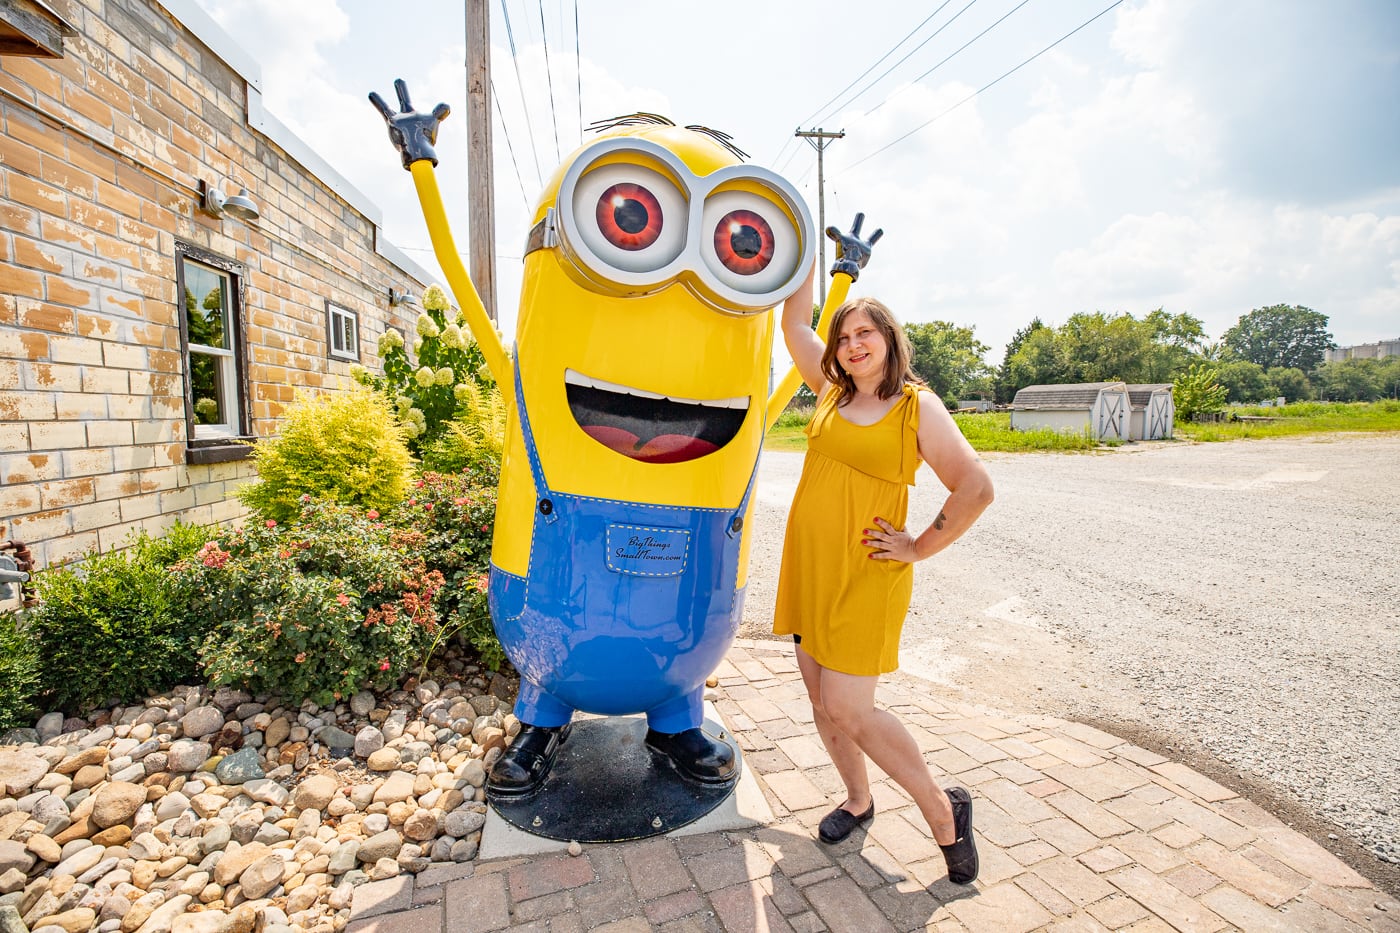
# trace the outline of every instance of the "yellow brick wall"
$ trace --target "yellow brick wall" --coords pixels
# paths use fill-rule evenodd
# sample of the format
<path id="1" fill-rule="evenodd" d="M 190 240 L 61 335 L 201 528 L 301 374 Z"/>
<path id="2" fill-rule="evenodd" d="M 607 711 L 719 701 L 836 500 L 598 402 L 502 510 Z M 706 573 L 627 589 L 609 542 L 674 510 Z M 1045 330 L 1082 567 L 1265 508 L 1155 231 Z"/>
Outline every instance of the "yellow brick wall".
<path id="1" fill-rule="evenodd" d="M 177 519 L 204 524 L 237 521 L 243 512 L 232 492 L 255 476 L 250 461 L 189 465 L 176 280 L 176 240 L 244 265 L 243 341 L 250 388 L 246 402 L 254 435 L 269 436 L 297 390 L 335 390 L 349 384 L 347 362 L 330 360 L 326 346 L 325 299 L 359 313 L 362 352 L 390 325 L 406 329 L 412 322 L 386 301 L 388 289 L 420 291 L 425 284 L 375 252 L 375 224 L 248 123 L 245 80 L 158 5 L 147 0 L 50 0 L 50 4 L 80 35 L 66 39 L 64 59 L 0 56 L 0 538 L 26 541 L 40 568 L 119 546 L 138 528 L 157 534 Z M 257 222 L 213 217 L 198 209 L 199 181 L 210 180 L 231 193 L 245 184 L 261 209 Z"/>

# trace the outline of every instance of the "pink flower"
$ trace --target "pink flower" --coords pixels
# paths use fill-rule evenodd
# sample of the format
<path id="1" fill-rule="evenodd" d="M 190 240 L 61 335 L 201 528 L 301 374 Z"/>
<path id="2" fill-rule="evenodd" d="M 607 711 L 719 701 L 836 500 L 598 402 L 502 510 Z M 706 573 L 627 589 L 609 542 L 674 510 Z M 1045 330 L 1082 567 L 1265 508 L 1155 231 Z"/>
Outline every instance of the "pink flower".
<path id="1" fill-rule="evenodd" d="M 417 504 L 416 496 L 415 498 L 410 498 L 407 502 L 408 505 L 412 506 Z"/>
<path id="2" fill-rule="evenodd" d="M 366 512 L 366 518 L 372 521 L 376 520 L 380 517 L 380 513 L 377 510 L 371 509 Z"/>
<path id="3" fill-rule="evenodd" d="M 380 671 L 386 671 L 390 669 L 390 663 L 386 660 L 382 661 L 379 667 Z"/>
<path id="4" fill-rule="evenodd" d="M 431 511 L 433 508 L 433 503 L 429 502 L 424 504 L 425 511 Z"/>
<path id="5" fill-rule="evenodd" d="M 336 598 L 337 602 L 343 607 L 348 606 L 350 602 L 349 597 L 343 593 L 339 593 Z"/>
<path id="6" fill-rule="evenodd" d="M 306 656 L 304 652 L 296 655 L 294 659 L 296 663 L 304 663 Z"/>
<path id="7" fill-rule="evenodd" d="M 269 519 L 265 521 L 265 526 L 270 529 L 276 527 L 277 523 L 275 520 Z"/>
<path id="8" fill-rule="evenodd" d="M 469 500 L 464 497 L 459 497 L 454 500 L 456 505 L 461 506 L 468 504 Z"/>

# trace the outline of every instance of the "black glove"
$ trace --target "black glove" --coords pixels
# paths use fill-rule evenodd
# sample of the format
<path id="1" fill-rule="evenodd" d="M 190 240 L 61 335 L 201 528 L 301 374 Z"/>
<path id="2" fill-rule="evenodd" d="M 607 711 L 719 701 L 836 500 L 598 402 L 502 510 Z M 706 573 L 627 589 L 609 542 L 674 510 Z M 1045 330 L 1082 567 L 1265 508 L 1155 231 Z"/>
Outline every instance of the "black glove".
<path id="1" fill-rule="evenodd" d="M 843 234 L 834 226 L 827 227 L 825 234 L 837 244 L 837 258 L 832 267 L 831 274 L 843 272 L 849 275 L 853 281 L 858 279 L 860 269 L 864 268 L 868 261 L 873 247 L 883 234 L 883 229 L 878 229 L 871 234 L 868 240 L 860 240 L 860 232 L 864 219 L 864 213 L 856 213 L 850 234 Z"/>
<path id="2" fill-rule="evenodd" d="M 400 151 L 404 167 L 408 169 L 416 161 L 429 160 L 435 168 L 439 164 L 433 147 L 439 126 L 450 113 L 450 108 L 444 103 L 440 103 L 428 115 L 413 111 L 405 82 L 401 78 L 394 82 L 401 110 L 397 115 L 376 92 L 371 92 L 368 97 L 386 121 L 390 138 L 396 148 Z"/>

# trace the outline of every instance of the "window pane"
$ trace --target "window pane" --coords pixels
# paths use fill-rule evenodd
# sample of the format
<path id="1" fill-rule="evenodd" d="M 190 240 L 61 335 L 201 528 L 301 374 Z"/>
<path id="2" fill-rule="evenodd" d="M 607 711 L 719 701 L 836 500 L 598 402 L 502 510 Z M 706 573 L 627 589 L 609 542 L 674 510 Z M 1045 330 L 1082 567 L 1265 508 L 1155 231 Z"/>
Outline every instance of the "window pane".
<path id="1" fill-rule="evenodd" d="M 355 331 L 355 320 L 351 317 L 347 315 L 341 317 L 341 324 L 342 332 L 341 345 L 338 349 L 347 354 L 356 354 Z"/>
<path id="2" fill-rule="evenodd" d="M 219 348 L 228 348 L 228 335 L 230 330 L 228 316 L 228 277 L 215 270 L 186 261 L 184 265 L 186 315 L 190 344 Z"/>
<path id="3" fill-rule="evenodd" d="M 229 422 L 224 409 L 225 390 L 222 358 L 192 351 L 190 355 L 190 367 L 196 424 L 224 424 Z"/>

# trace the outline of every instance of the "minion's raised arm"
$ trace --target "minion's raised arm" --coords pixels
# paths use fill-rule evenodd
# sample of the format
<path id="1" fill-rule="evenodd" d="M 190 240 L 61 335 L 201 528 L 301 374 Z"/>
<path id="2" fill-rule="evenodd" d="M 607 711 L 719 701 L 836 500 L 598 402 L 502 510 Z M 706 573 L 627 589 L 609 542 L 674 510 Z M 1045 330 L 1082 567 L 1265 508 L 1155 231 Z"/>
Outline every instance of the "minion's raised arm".
<path id="1" fill-rule="evenodd" d="M 405 81 L 394 81 L 401 112 L 395 113 L 377 93 L 371 92 L 368 97 L 385 120 L 391 141 L 400 152 L 404 166 L 413 178 L 436 257 L 497 384 L 508 394 L 513 386 L 510 360 L 456 249 L 435 176 L 435 168 L 438 162 L 434 148 L 438 128 L 451 111 L 445 103 L 439 103 L 429 114 L 413 111 Z"/>

